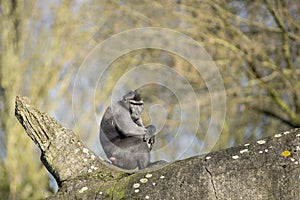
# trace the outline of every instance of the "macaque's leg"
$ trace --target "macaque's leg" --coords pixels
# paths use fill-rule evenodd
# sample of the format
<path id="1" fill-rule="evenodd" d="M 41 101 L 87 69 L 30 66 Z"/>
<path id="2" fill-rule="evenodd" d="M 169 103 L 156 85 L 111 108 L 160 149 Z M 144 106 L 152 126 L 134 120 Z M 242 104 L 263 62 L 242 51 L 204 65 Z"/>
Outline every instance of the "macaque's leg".
<path id="1" fill-rule="evenodd" d="M 138 167 L 140 169 L 146 168 L 148 165 L 150 160 L 150 156 L 149 149 L 146 142 L 139 138 L 133 137 L 129 137 L 121 139 L 114 145 L 116 145 L 114 150 L 113 148 L 109 159 L 112 163 L 113 164 L 121 168 L 131 170 L 135 169 Z"/>

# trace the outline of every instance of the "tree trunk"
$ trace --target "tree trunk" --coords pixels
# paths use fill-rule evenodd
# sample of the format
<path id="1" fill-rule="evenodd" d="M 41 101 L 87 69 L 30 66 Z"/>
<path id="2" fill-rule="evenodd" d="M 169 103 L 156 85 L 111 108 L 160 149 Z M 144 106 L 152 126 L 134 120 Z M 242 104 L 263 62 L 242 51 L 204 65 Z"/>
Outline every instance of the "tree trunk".
<path id="1" fill-rule="evenodd" d="M 47 199 L 247 199 L 251 200 L 256 199 L 285 199 L 290 200 L 299 198 L 300 190 L 300 129 L 295 129 L 274 135 L 274 136 L 220 151 L 210 153 L 204 156 L 197 156 L 187 159 L 174 162 L 163 167 L 147 169 L 136 172 L 125 172 L 101 159 L 86 146 L 77 135 L 70 130 L 65 128 L 54 119 L 48 115 L 31 106 L 27 98 L 18 96 L 16 100 L 15 114 L 29 136 L 38 146 L 41 150 L 41 160 L 50 173 L 54 176 L 59 186 L 59 192 Z"/>

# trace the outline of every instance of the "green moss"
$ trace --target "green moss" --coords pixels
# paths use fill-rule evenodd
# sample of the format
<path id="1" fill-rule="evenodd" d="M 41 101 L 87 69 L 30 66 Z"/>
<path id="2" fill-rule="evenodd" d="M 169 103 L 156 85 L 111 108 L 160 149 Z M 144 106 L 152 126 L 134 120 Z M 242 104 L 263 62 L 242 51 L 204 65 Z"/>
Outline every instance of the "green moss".
<path id="1" fill-rule="evenodd" d="M 126 191 L 127 188 L 129 184 L 130 178 L 131 177 L 126 177 L 122 178 L 120 181 L 114 182 L 117 184 L 115 184 L 113 189 L 112 192 L 112 196 L 117 199 L 125 199 Z"/>

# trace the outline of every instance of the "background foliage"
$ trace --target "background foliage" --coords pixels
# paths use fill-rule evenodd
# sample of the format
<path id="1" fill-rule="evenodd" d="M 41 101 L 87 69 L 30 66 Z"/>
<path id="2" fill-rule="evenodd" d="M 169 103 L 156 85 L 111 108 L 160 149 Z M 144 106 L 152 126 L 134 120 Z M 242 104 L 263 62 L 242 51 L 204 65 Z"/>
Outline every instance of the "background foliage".
<path id="1" fill-rule="evenodd" d="M 92 131 L 98 129 L 98 125 L 93 124 L 87 113 L 94 112 L 93 105 L 86 105 L 84 101 L 75 105 L 80 112 L 78 119 L 74 119 L 72 113 L 72 91 L 77 70 L 87 54 L 100 42 L 114 34 L 130 29 L 152 26 L 168 28 L 182 32 L 196 40 L 206 49 L 217 65 L 223 77 L 227 95 L 227 114 L 223 130 L 215 149 L 220 149 L 300 125 L 300 84 L 299 80 L 300 68 L 300 2 L 291 0 L 270 0 L 258 1 L 218 0 L 214 1 L 206 0 L 171 0 L 165 1 L 161 0 L 148 2 L 143 0 L 119 1 L 91 0 L 87 1 L 73 0 L 38 1 L 0 0 L 0 125 L 0 196 L 4 199 L 41 199 L 52 193 L 54 188 L 49 185 L 48 174 L 39 160 L 38 152 L 19 124 L 14 116 L 14 99 L 17 94 L 28 95 L 33 104 L 52 115 L 65 126 L 74 130 L 93 148 L 99 145 L 98 134 Z M 210 110 L 209 94 L 201 77 L 190 64 L 177 56 L 155 50 L 140 50 L 124 56 L 113 63 L 104 86 L 94 94 L 98 104 L 96 110 L 100 117 L 109 101 L 108 97 L 115 83 L 125 69 L 145 63 L 158 62 L 172 67 L 185 76 L 197 93 L 201 113 L 198 138 L 201 142 L 202 133 L 207 129 L 206 124 Z M 144 90 L 161 94 L 168 102 L 167 110 L 171 117 L 176 115 L 174 98 L 163 89 L 150 86 Z M 168 133 L 177 121 L 168 119 L 164 134 Z M 80 86 L 86 90 L 96 87 L 87 81 Z M 155 97 L 148 96 L 145 101 L 155 102 Z M 90 76 L 99 76 L 91 72 Z M 172 154 L 166 153 L 166 157 Z"/>

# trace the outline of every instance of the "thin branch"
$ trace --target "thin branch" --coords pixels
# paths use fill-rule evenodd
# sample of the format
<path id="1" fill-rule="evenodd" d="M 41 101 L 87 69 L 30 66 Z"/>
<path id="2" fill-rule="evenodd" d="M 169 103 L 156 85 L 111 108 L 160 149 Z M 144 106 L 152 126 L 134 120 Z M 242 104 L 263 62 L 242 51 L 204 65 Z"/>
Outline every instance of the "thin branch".
<path id="1" fill-rule="evenodd" d="M 251 106 L 252 109 L 258 112 L 262 113 L 266 115 L 274 118 L 294 128 L 299 127 L 299 124 L 297 124 L 289 120 L 288 120 L 276 113 L 266 109 L 257 107 L 255 106 Z"/>

